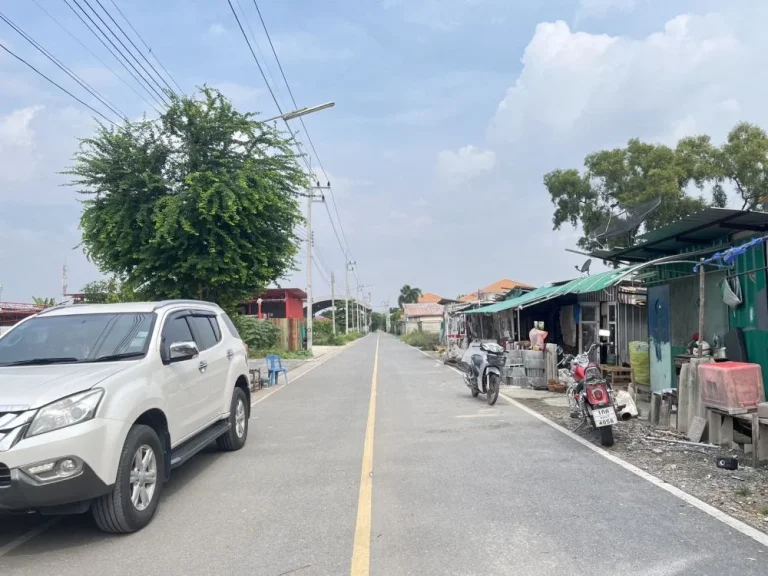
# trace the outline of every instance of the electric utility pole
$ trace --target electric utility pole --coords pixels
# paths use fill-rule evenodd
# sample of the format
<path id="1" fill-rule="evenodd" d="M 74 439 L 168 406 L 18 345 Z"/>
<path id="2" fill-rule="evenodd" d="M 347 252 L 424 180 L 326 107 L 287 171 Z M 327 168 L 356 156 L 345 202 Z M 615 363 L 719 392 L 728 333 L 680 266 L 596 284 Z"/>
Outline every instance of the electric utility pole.
<path id="1" fill-rule="evenodd" d="M 331 288 L 332 310 L 332 315 L 333 333 L 334 337 L 336 334 L 336 319 L 335 296 L 335 276 L 332 270 L 331 275 Z"/>
<path id="2" fill-rule="evenodd" d="M 307 348 L 308 352 L 312 350 L 313 324 L 312 273 L 312 253 L 313 237 L 311 223 L 312 225 L 312 204 L 316 202 L 324 202 L 325 200 L 322 191 L 330 188 L 330 183 L 323 187 L 317 181 L 316 186 L 309 188 L 307 195 L 307 241 L 307 251 L 306 260 L 307 282 Z M 320 194 L 316 195 L 319 190 Z"/>
<path id="3" fill-rule="evenodd" d="M 349 271 L 350 273 L 357 262 L 351 261 L 346 261 L 345 276 L 346 294 L 345 303 L 345 334 L 349 334 L 349 301 L 350 297 L 349 280 Z"/>

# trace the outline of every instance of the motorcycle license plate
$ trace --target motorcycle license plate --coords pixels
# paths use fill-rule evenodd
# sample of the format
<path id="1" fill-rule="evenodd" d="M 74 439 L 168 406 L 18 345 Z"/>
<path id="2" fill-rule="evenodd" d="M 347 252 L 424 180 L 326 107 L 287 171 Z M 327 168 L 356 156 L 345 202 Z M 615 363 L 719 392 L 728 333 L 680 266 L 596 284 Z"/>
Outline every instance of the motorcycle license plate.
<path id="1" fill-rule="evenodd" d="M 617 424 L 618 420 L 615 411 L 612 407 L 608 407 L 604 408 L 594 409 L 592 413 L 596 428 Z"/>

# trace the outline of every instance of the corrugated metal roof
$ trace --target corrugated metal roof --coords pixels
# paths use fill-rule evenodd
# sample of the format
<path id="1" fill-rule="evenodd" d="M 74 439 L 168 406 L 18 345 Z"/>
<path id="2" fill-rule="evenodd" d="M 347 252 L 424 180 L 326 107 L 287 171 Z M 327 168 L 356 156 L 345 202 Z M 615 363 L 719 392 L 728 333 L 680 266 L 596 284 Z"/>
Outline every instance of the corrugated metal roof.
<path id="1" fill-rule="evenodd" d="M 589 276 L 581 277 L 560 285 L 543 287 L 514 298 L 466 312 L 468 314 L 481 313 L 485 314 L 494 313 L 514 308 L 524 308 L 543 301 L 571 294 L 577 294 L 597 292 L 615 285 L 619 283 L 638 266 L 630 266 Z"/>
<path id="2" fill-rule="evenodd" d="M 695 246 L 708 245 L 739 231 L 748 231 L 763 232 L 768 231 L 768 213 L 717 208 L 708 208 L 637 237 L 634 245 L 628 248 L 620 248 L 612 250 L 596 250 L 591 254 L 597 258 L 608 260 L 647 261 L 656 259 L 665 254 L 676 254 Z"/>
<path id="3" fill-rule="evenodd" d="M 442 316 L 445 308 L 441 305 L 434 303 L 409 303 L 407 304 L 403 304 L 404 315 L 411 318 L 426 316 Z"/>

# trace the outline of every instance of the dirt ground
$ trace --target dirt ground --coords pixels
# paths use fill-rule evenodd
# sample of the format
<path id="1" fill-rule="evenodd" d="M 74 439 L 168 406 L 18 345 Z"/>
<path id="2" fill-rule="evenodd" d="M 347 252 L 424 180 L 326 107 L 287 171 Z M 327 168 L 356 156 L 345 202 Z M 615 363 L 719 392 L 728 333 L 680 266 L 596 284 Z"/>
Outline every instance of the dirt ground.
<path id="1" fill-rule="evenodd" d="M 745 456 L 742 451 L 700 447 L 672 443 L 664 440 L 685 440 L 679 433 L 652 428 L 646 420 L 636 419 L 620 423 L 614 427 L 615 445 L 607 450 L 628 462 L 683 490 L 705 502 L 768 534 L 768 469 L 764 466 L 757 470 L 744 464 L 751 460 L 751 455 Z M 509 396 L 542 414 L 549 419 L 596 444 L 600 445 L 598 433 L 587 427 L 576 430 L 582 420 L 570 418 L 564 395 L 505 387 L 501 390 Z M 715 464 L 716 456 L 736 456 L 739 460 L 739 469 L 732 471 L 718 468 Z"/>

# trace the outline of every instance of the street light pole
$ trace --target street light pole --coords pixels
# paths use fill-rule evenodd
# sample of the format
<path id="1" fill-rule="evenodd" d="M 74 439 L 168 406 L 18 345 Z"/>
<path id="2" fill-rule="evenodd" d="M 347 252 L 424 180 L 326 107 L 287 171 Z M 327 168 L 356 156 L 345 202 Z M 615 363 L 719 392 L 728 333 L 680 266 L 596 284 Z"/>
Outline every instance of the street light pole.
<path id="1" fill-rule="evenodd" d="M 356 263 L 353 261 L 346 261 L 345 274 L 346 295 L 345 302 L 345 334 L 349 334 L 349 301 L 350 297 L 349 280 L 348 273 L 353 270 L 353 267 Z"/>

